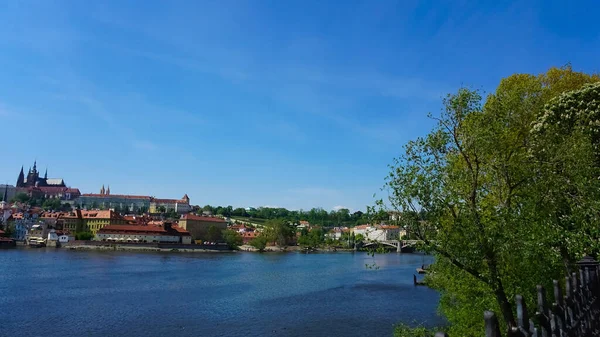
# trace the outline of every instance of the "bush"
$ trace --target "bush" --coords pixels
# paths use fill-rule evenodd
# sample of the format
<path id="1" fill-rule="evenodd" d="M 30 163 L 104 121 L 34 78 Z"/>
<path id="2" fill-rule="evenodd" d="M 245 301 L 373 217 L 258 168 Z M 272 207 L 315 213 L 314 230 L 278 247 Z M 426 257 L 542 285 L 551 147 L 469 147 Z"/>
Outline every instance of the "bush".
<path id="1" fill-rule="evenodd" d="M 83 240 L 85 241 L 90 240 L 94 237 L 93 233 L 89 232 L 78 232 L 80 233 L 76 233 L 75 236 L 76 240 Z"/>
<path id="2" fill-rule="evenodd" d="M 225 230 L 223 233 L 223 238 L 231 250 L 232 249 L 238 249 L 239 246 L 243 244 L 243 239 L 241 235 L 237 232 L 230 230 Z"/>
<path id="3" fill-rule="evenodd" d="M 394 332 L 394 337 L 434 337 L 435 333 L 440 330 L 436 329 L 428 329 L 421 326 L 412 328 L 405 324 L 400 324 L 395 327 Z"/>
<path id="4" fill-rule="evenodd" d="M 261 235 L 249 242 L 249 243 L 251 246 L 259 250 L 260 251 L 264 251 L 264 250 L 266 247 L 267 243 L 267 239 L 265 236 Z"/>

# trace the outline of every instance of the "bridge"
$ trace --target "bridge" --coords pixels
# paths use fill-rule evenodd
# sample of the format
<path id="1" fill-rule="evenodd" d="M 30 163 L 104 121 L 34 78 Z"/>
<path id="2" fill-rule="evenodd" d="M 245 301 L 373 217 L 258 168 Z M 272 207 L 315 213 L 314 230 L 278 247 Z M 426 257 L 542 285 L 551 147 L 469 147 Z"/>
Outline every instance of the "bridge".
<path id="1" fill-rule="evenodd" d="M 396 252 L 401 252 L 403 248 L 404 249 L 409 247 L 413 247 L 420 241 L 416 240 L 386 240 L 384 241 L 368 241 L 363 244 L 363 247 L 382 245 L 390 246 L 396 248 Z"/>

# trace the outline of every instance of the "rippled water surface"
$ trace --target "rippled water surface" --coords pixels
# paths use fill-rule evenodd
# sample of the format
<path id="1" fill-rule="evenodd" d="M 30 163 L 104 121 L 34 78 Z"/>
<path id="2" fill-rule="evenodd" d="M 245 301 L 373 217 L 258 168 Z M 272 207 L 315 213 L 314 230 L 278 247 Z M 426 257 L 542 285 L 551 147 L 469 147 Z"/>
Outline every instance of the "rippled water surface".
<path id="1" fill-rule="evenodd" d="M 436 314 L 438 293 L 425 287 L 413 287 L 412 278 L 416 268 L 428 260 L 419 255 L 391 253 L 372 257 L 364 253 L 303 254 L 299 253 L 276 254 L 234 253 L 203 254 L 106 252 L 19 248 L 0 251 L 0 336 L 388 336 L 392 336 L 393 325 L 399 322 L 418 322 L 433 326 L 442 322 Z"/>

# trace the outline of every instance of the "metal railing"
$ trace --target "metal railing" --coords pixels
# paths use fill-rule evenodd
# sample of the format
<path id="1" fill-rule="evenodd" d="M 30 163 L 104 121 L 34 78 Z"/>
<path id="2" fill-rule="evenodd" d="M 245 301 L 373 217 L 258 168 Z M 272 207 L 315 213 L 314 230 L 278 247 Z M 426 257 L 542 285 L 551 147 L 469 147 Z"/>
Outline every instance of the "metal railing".
<path id="1" fill-rule="evenodd" d="M 526 307 L 524 299 L 521 295 L 516 295 L 517 326 L 508 327 L 506 337 L 600 337 L 600 270 L 599 263 L 590 256 L 586 257 L 578 262 L 579 272 L 564 278 L 564 296 L 562 286 L 557 280 L 553 281 L 554 302 L 549 306 L 546 297 L 544 286 L 537 285 L 537 307 L 534 314 L 530 315 Z M 484 314 L 486 337 L 501 337 L 500 327 L 495 313 L 487 310 Z M 438 332 L 434 337 L 449 337 L 444 333 Z"/>

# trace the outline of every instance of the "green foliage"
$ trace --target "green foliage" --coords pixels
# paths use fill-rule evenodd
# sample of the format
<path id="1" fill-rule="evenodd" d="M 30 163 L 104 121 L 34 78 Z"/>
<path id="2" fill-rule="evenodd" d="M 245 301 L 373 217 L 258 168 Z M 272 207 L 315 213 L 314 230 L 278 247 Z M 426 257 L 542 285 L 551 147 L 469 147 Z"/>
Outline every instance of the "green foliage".
<path id="1" fill-rule="evenodd" d="M 292 242 L 295 235 L 295 229 L 287 221 L 280 219 L 273 219 L 275 220 L 270 220 L 265 223 L 263 233 L 260 235 L 265 237 L 268 242 L 275 242 L 278 246 L 283 247 L 288 245 Z"/>
<path id="2" fill-rule="evenodd" d="M 79 233 L 75 233 L 75 236 L 76 240 L 83 240 L 88 241 L 86 240 L 91 240 L 94 236 L 92 232 L 77 232 Z"/>
<path id="3" fill-rule="evenodd" d="M 58 199 L 47 199 L 43 202 L 42 206 L 44 209 L 45 210 L 57 210 L 57 211 L 61 209 L 61 201 Z"/>
<path id="4" fill-rule="evenodd" d="M 246 210 L 243 208 L 237 208 L 233 210 L 231 215 L 234 216 L 246 217 L 247 215 Z"/>
<path id="5" fill-rule="evenodd" d="M 4 235 L 5 237 L 9 238 L 13 236 L 15 232 L 15 229 L 14 224 L 11 224 L 9 223 L 5 226 L 4 231 L 5 232 Z M 2 229 L 1 225 L 0 228 L 1 229 Z"/>
<path id="6" fill-rule="evenodd" d="M 409 326 L 404 324 L 400 324 L 395 327 L 394 332 L 394 337 L 434 337 L 435 333 L 441 330 L 432 329 L 428 329 L 424 327 L 420 326 L 413 328 Z"/>
<path id="7" fill-rule="evenodd" d="M 600 181 L 598 177 L 600 173 L 600 83 L 587 84 L 580 90 L 572 91 L 550 100 L 533 126 L 531 155 L 536 164 L 538 182 L 535 186 L 538 190 L 540 203 L 536 211 L 547 216 L 547 229 L 553 236 L 552 245 L 560 250 L 563 261 L 571 261 L 585 254 L 596 255 L 600 253 L 600 246 L 598 240 L 600 236 L 600 229 L 597 225 L 600 220 Z"/>
<path id="8" fill-rule="evenodd" d="M 174 209 L 169 209 L 168 211 L 164 213 L 165 218 L 170 219 L 177 219 L 180 217 Z"/>
<path id="9" fill-rule="evenodd" d="M 30 201 L 30 197 L 25 193 L 21 192 L 18 192 L 11 200 L 11 202 L 14 202 L 27 203 Z"/>
<path id="10" fill-rule="evenodd" d="M 214 225 L 211 225 L 208 229 L 206 236 L 206 240 L 208 241 L 215 242 L 220 241 L 222 238 L 222 232 L 219 228 Z"/>
<path id="11" fill-rule="evenodd" d="M 403 214 L 400 223 L 413 236 L 424 241 L 426 248 L 434 252 L 437 258 L 426 282 L 442 292 L 440 308 L 451 324 L 450 334 L 460 336 L 481 336 L 483 327 L 482 312 L 491 309 L 499 313 L 501 323 L 514 324 L 513 300 L 516 294 L 523 294 L 529 307 L 534 307 L 536 283 L 551 288 L 549 282 L 564 275 L 576 258 L 580 258 L 584 248 L 581 243 L 598 245 L 599 231 L 593 224 L 598 223 L 600 188 L 597 177 L 599 173 L 593 159 L 595 117 L 597 92 L 591 87 L 553 99 L 566 91 L 579 89 L 586 83 L 598 81 L 597 77 L 574 72 L 567 66 L 538 76 L 519 74 L 503 79 L 495 92 L 487 97 L 484 105 L 479 92 L 463 88 L 445 98 L 441 115 L 432 117 L 438 124 L 428 135 L 408 143 L 402 156 L 396 160 L 386 181 L 390 196 L 389 205 Z"/>
<path id="12" fill-rule="evenodd" d="M 310 247 L 319 247 L 324 241 L 324 234 L 322 229 L 320 228 L 316 228 L 308 232 L 302 234 L 298 240 L 298 244 L 303 246 Z"/>
<path id="13" fill-rule="evenodd" d="M 266 247 L 268 242 L 266 237 L 262 235 L 260 235 L 249 242 L 250 245 L 255 248 L 262 252 Z"/>
<path id="14" fill-rule="evenodd" d="M 243 240 L 242 236 L 238 232 L 231 230 L 225 230 L 223 233 L 223 238 L 225 242 L 226 242 L 230 249 L 236 249 L 241 245 L 243 244 Z"/>
<path id="15" fill-rule="evenodd" d="M 282 219 L 293 223 L 297 223 L 302 220 L 306 220 L 313 225 L 320 225 L 325 227 L 342 226 L 353 226 L 368 223 L 369 221 L 363 212 L 359 211 L 352 213 L 347 209 L 332 210 L 330 213 L 321 208 L 314 208 L 308 211 L 296 210 L 291 211 L 284 208 L 277 208 L 261 207 L 259 208 L 246 210 L 242 208 L 231 209 L 231 216 L 238 219 L 256 223 L 261 223 L 267 220 L 278 219 Z M 382 218 L 387 218 L 387 213 L 382 213 Z M 222 207 L 221 206 L 214 208 L 210 207 L 217 210 Z"/>

